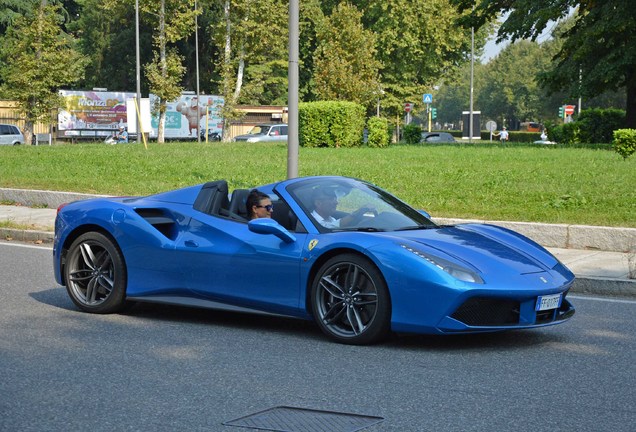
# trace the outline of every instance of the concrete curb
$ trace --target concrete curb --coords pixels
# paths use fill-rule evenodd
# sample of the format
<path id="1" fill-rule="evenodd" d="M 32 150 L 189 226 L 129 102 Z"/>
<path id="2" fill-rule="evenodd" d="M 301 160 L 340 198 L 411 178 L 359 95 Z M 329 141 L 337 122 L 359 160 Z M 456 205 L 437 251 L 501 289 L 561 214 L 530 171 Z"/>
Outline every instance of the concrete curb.
<path id="1" fill-rule="evenodd" d="M 53 243 L 54 237 L 54 232 L 31 230 L 26 230 L 6 228 L 0 228 L 0 239 L 14 241 L 33 243 Z"/>
<path id="2" fill-rule="evenodd" d="M 37 206 L 55 209 L 62 204 L 74 201 L 106 196 L 108 195 L 101 195 L 87 194 L 68 192 L 37 190 L 30 190 L 6 188 L 0 188 L 0 200 L 9 202 L 13 202 L 28 206 Z"/>
<path id="3" fill-rule="evenodd" d="M 609 279 L 607 278 L 577 277 L 570 290 L 570 293 L 592 295 L 606 297 L 623 297 L 636 298 L 636 281 L 627 279 Z"/>

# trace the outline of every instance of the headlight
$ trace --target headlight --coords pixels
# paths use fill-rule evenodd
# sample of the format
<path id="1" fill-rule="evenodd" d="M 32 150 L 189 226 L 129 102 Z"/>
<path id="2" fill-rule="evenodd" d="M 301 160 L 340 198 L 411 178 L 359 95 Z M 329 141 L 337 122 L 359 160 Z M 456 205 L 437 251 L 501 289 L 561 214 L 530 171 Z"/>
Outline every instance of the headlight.
<path id="1" fill-rule="evenodd" d="M 252 143 L 257 142 L 258 142 L 258 138 L 248 138 L 247 141 L 248 142 Z"/>
<path id="2" fill-rule="evenodd" d="M 472 270 L 451 262 L 447 260 L 413 248 L 409 246 L 402 244 L 401 247 L 434 265 L 460 281 L 482 284 L 484 283 L 483 279 L 478 274 Z"/>

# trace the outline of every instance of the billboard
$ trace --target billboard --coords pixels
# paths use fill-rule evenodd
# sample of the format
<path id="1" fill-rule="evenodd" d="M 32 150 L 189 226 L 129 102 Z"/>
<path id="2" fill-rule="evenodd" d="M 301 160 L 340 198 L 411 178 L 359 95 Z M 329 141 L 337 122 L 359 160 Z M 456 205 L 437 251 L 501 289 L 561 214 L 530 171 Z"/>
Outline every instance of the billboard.
<path id="1" fill-rule="evenodd" d="M 117 130 L 120 125 L 127 126 L 126 100 L 130 98 L 135 98 L 137 94 L 129 92 L 85 91 L 60 90 L 59 93 L 63 100 L 58 115 L 58 137 L 99 137 L 109 135 L 112 131 Z"/>
<path id="2" fill-rule="evenodd" d="M 224 98 L 221 96 L 209 95 L 201 95 L 197 98 L 196 94 L 183 94 L 180 98 L 167 104 L 166 120 L 164 131 L 164 135 L 166 139 L 197 139 L 197 121 L 204 137 L 206 129 L 209 134 L 215 132 L 222 135 L 223 123 L 221 111 L 224 104 Z M 157 136 L 159 121 L 158 113 L 153 112 L 151 125 L 155 136 Z M 151 94 L 150 100 L 153 107 L 157 97 Z"/>

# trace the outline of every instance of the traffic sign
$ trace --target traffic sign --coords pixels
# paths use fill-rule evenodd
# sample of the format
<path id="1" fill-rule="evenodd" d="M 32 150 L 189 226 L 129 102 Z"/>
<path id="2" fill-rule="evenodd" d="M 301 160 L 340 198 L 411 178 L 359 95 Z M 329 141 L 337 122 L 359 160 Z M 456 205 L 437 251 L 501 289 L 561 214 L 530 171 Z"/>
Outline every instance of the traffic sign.
<path id="1" fill-rule="evenodd" d="M 575 105 L 565 105 L 565 107 L 564 111 L 566 115 L 570 115 L 574 114 L 575 110 Z"/>
<path id="2" fill-rule="evenodd" d="M 431 104 L 433 102 L 433 98 L 432 94 L 424 94 L 423 97 L 423 103 L 427 104 Z"/>
<path id="3" fill-rule="evenodd" d="M 412 109 L 413 108 L 413 104 L 411 103 L 406 103 L 405 102 L 404 107 L 405 112 L 409 113 Z"/>

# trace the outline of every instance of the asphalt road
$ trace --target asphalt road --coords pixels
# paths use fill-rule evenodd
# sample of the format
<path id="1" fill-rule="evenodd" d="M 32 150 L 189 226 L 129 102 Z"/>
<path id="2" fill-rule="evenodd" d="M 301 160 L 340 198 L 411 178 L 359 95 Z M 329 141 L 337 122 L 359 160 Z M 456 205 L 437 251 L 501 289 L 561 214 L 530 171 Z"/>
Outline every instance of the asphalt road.
<path id="1" fill-rule="evenodd" d="M 576 297 L 577 315 L 569 323 L 544 329 L 473 336 L 440 337 L 400 335 L 383 344 L 369 347 L 344 346 L 327 341 L 313 324 L 290 319 L 141 304 L 122 315 L 92 315 L 79 312 L 53 278 L 50 249 L 0 242 L 0 431 L 247 431 L 251 429 L 222 424 L 272 407 L 285 406 L 383 417 L 382 421 L 362 430 L 367 431 L 634 431 L 636 423 L 636 301 Z"/>

